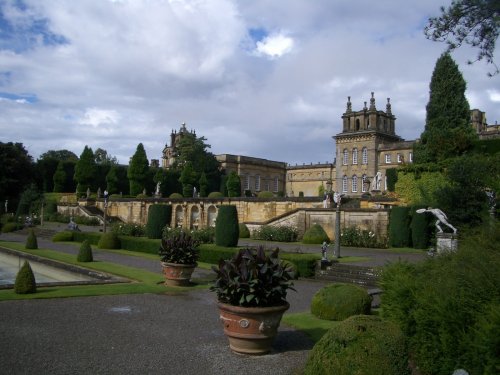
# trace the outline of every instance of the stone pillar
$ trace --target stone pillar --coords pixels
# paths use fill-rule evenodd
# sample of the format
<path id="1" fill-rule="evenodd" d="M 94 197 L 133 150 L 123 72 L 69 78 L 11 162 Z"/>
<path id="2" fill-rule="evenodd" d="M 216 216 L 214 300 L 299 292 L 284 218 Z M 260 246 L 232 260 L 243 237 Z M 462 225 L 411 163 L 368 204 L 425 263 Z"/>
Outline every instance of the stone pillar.
<path id="1" fill-rule="evenodd" d="M 458 242 L 457 235 L 452 233 L 437 233 L 436 236 L 437 241 L 436 242 L 436 251 L 438 254 L 446 252 L 454 252 L 457 250 L 458 246 Z"/>

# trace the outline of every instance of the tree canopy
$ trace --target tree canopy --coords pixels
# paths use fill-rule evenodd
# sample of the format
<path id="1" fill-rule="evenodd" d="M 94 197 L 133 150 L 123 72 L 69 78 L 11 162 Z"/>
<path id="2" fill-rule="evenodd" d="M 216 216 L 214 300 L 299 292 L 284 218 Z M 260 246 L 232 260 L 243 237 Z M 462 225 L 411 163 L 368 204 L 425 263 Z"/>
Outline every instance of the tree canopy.
<path id="1" fill-rule="evenodd" d="M 50 150 L 40 155 L 39 160 L 49 159 L 50 158 L 55 159 L 59 161 L 75 161 L 75 163 L 78 159 L 77 155 L 75 154 L 71 151 L 64 149 L 62 150 Z"/>
<path id="2" fill-rule="evenodd" d="M 94 155 L 91 147 L 85 146 L 83 151 L 75 167 L 74 179 L 77 184 L 77 190 L 79 194 L 85 193 L 88 189 L 92 189 L 96 179 L 96 167 Z"/>
<path id="3" fill-rule="evenodd" d="M 460 155 L 470 148 L 477 137 L 470 123 L 470 108 L 465 95 L 466 83 L 457 65 L 448 53 L 444 53 L 437 61 L 432 76 L 430 84 L 430 94 L 429 101 L 426 107 L 427 111 L 425 129 L 421 136 L 421 141 L 415 144 L 414 162 L 418 163 L 437 162 Z"/>
<path id="4" fill-rule="evenodd" d="M 425 28 L 425 34 L 429 40 L 445 42 L 448 44 L 448 51 L 454 50 L 464 44 L 466 44 L 479 49 L 476 61 L 484 59 L 495 67 L 494 75 L 500 71 L 493 60 L 496 41 L 500 32 L 500 2 L 497 0 L 453 0 L 451 5 L 447 9 L 443 6 L 439 9 L 442 11 L 440 16 L 430 18 Z"/>
<path id="5" fill-rule="evenodd" d="M 145 150 L 143 144 L 139 143 L 135 152 L 132 158 L 127 172 L 127 176 L 129 180 L 130 184 L 130 194 L 134 196 L 139 195 L 143 191 L 146 186 L 146 182 L 148 175 L 149 164 Z"/>

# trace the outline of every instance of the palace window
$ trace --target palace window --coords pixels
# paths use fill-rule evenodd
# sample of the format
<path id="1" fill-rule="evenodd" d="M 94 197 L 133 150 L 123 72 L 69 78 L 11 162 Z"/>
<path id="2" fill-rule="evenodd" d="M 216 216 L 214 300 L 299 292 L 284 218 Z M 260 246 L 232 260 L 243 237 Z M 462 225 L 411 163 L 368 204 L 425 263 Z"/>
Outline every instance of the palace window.
<path id="1" fill-rule="evenodd" d="M 413 154 L 411 151 L 409 154 L 409 161 L 410 163 L 413 162 Z"/>
<path id="2" fill-rule="evenodd" d="M 403 157 L 402 155 L 398 153 L 397 156 L 397 161 L 398 163 L 402 163 L 403 161 Z"/>
<path id="3" fill-rule="evenodd" d="M 347 165 L 348 163 L 348 151 L 349 150 L 345 149 L 343 151 L 343 165 Z"/>
<path id="4" fill-rule="evenodd" d="M 391 154 L 385 154 L 385 163 L 387 164 L 391 163 Z"/>
<path id="5" fill-rule="evenodd" d="M 367 188 L 368 189 L 366 180 L 367 178 L 366 174 L 363 174 L 362 179 L 362 192 L 367 192 Z"/>
<path id="6" fill-rule="evenodd" d="M 362 164 L 364 164 L 364 165 L 368 164 L 368 157 L 367 148 L 365 147 L 363 147 L 362 152 Z"/>
<path id="7" fill-rule="evenodd" d="M 346 175 L 344 175 L 342 179 L 342 191 L 343 193 L 347 193 L 348 187 L 348 179 Z"/>
<path id="8" fill-rule="evenodd" d="M 352 152 L 352 164 L 358 164 L 358 149 L 356 148 L 354 148 Z"/>
<path id="9" fill-rule="evenodd" d="M 279 190 L 279 177 L 275 177 L 274 180 L 274 184 L 273 191 L 277 193 Z"/>
<path id="10" fill-rule="evenodd" d="M 358 179 L 356 175 L 353 175 L 352 178 L 352 192 L 357 192 L 358 188 Z"/>
<path id="11" fill-rule="evenodd" d="M 256 175 L 255 178 L 255 191 L 260 191 L 261 186 L 260 186 L 261 184 L 260 175 Z"/>
<path id="12" fill-rule="evenodd" d="M 250 190 L 250 179 L 248 174 L 247 173 L 244 177 L 244 190 Z"/>

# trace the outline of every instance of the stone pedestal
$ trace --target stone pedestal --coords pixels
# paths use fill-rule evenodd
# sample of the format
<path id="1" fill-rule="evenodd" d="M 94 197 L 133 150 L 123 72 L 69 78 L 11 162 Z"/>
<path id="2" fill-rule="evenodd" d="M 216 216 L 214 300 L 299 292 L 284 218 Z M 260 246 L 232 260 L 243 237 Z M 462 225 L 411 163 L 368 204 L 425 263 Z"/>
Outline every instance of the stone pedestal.
<path id="1" fill-rule="evenodd" d="M 458 246 L 458 242 L 457 235 L 452 233 L 437 233 L 436 236 L 437 241 L 436 242 L 436 250 L 438 254 L 440 253 L 453 251 L 453 252 L 457 250 Z"/>

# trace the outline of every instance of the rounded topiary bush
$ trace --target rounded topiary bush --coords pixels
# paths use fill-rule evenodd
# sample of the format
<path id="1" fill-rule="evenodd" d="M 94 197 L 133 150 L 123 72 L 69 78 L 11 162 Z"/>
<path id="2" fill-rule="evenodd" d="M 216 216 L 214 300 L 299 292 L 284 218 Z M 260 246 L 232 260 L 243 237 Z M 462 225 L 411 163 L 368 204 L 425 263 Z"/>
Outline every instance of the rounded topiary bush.
<path id="1" fill-rule="evenodd" d="M 208 198 L 213 199 L 217 199 L 224 198 L 224 197 L 223 193 L 217 191 L 209 193 Z"/>
<path id="2" fill-rule="evenodd" d="M 304 370 L 304 375 L 354 374 L 363 375 L 406 375 L 410 373 L 408 367 L 408 357 L 405 339 L 403 334 L 396 324 L 383 320 L 377 316 L 356 315 L 347 319 L 330 329 L 316 344 L 311 351 Z"/>
<path id="3" fill-rule="evenodd" d="M 170 224 L 172 211 L 172 206 L 163 204 L 156 204 L 150 206 L 148 213 L 148 219 L 146 227 L 146 234 L 148 238 L 153 239 L 161 239 L 163 230 L 166 225 Z"/>
<path id="4" fill-rule="evenodd" d="M 311 306 L 311 313 L 320 319 L 341 321 L 353 315 L 366 314 L 370 314 L 372 298 L 364 288 L 350 284 L 331 284 L 322 288 L 313 296 Z"/>
<path id="5" fill-rule="evenodd" d="M 36 236 L 33 229 L 30 229 L 28 234 L 25 246 L 26 249 L 38 249 L 37 237 Z"/>
<path id="6" fill-rule="evenodd" d="M 23 265 L 17 274 L 15 281 L 14 288 L 15 293 L 20 294 L 25 294 L 36 293 L 36 282 L 34 274 L 28 261 L 25 261 Z"/>
<path id="7" fill-rule="evenodd" d="M 250 232 L 248 228 L 245 223 L 240 223 L 239 226 L 239 238 L 250 238 Z"/>
<path id="8" fill-rule="evenodd" d="M 64 231 L 56 233 L 52 238 L 52 241 L 55 242 L 60 242 L 73 241 L 73 233 L 69 231 Z"/>
<path id="9" fill-rule="evenodd" d="M 182 194 L 178 193 L 173 193 L 168 197 L 171 199 L 181 199 L 183 198 Z"/>
<path id="10" fill-rule="evenodd" d="M 237 211 L 236 206 L 232 205 L 223 205 L 219 207 L 216 221 L 215 232 L 215 244 L 218 246 L 229 247 L 233 247 L 237 246 L 238 242 L 239 234 L 239 225 Z"/>
<path id="11" fill-rule="evenodd" d="M 91 246 L 88 240 L 84 240 L 81 245 L 79 251 L 77 258 L 78 263 L 79 262 L 92 262 L 93 260 L 93 256 Z"/>
<path id="12" fill-rule="evenodd" d="M 314 224 L 308 229 L 307 229 L 303 236 L 302 242 L 306 244 L 321 244 L 326 241 L 327 243 L 331 241 L 322 226 L 318 224 Z"/>
<path id="13" fill-rule="evenodd" d="M 121 245 L 119 239 L 115 233 L 110 232 L 102 234 L 97 245 L 99 249 L 120 249 Z"/>

